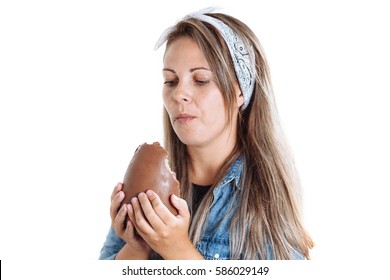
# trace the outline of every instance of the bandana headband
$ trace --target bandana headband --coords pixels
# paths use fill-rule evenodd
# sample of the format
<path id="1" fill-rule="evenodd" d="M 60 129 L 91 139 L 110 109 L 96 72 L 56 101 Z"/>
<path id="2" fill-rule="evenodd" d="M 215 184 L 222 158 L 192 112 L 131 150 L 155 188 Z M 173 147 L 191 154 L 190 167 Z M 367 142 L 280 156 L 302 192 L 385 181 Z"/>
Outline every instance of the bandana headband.
<path id="1" fill-rule="evenodd" d="M 213 12 L 216 8 L 211 7 L 186 15 L 183 19 L 195 18 L 201 21 L 206 22 L 214 26 L 220 33 L 227 45 L 233 61 L 235 71 L 244 99 L 244 103 L 242 106 L 242 111 L 248 106 L 253 92 L 255 80 L 255 75 L 254 66 L 250 59 L 254 58 L 253 49 L 249 46 L 249 51 L 239 36 L 228 26 L 220 20 L 204 14 Z M 155 50 L 167 41 L 169 34 L 175 30 L 175 26 L 171 26 L 164 31 L 155 45 Z"/>

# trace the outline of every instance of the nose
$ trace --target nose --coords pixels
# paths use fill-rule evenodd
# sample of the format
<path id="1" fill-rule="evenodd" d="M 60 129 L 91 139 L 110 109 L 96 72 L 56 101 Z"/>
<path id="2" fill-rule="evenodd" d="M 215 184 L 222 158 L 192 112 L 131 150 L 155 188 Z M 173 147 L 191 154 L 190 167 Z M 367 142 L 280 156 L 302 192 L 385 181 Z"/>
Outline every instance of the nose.
<path id="1" fill-rule="evenodd" d="M 187 86 L 183 81 L 179 81 L 174 91 L 173 96 L 174 100 L 179 103 L 187 103 L 191 101 L 191 98 L 190 87 Z"/>

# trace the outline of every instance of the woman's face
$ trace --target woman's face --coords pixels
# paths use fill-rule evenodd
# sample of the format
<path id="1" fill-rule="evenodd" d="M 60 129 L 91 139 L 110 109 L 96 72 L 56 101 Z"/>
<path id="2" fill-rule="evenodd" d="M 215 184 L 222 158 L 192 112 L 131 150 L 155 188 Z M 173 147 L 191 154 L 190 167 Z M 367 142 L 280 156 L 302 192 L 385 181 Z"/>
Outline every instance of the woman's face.
<path id="1" fill-rule="evenodd" d="M 216 84 L 208 63 L 205 56 L 195 41 L 188 37 L 182 37 L 174 41 L 167 47 L 164 58 L 163 79 L 164 79 L 163 92 L 163 97 L 164 105 L 169 115 L 171 123 L 175 132 L 181 141 L 188 146 L 196 146 L 203 147 L 210 144 L 221 144 L 225 141 L 229 141 L 232 136 L 236 137 L 236 124 L 238 108 L 242 103 L 242 98 L 238 98 L 238 104 L 232 119 L 232 124 L 227 123 L 227 117 L 222 94 Z M 239 88 L 237 93 L 239 96 Z"/>

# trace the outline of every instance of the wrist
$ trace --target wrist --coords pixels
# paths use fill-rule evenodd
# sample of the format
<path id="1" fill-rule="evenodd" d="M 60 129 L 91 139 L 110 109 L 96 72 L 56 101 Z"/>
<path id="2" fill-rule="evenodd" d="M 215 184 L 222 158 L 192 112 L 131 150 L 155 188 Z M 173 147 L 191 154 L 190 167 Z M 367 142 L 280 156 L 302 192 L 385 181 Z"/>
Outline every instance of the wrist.
<path id="1" fill-rule="evenodd" d="M 162 256 L 164 260 L 204 260 L 204 258 L 200 253 L 193 245 L 188 239 L 188 242 L 182 244 L 173 248 L 167 252 L 160 255 Z"/>
<path id="2" fill-rule="evenodd" d="M 126 243 L 124 247 L 120 250 L 115 259 L 118 260 L 145 260 L 149 259 L 150 255 L 152 251 L 151 248 L 148 248 L 144 250 L 135 250 L 133 249 Z"/>

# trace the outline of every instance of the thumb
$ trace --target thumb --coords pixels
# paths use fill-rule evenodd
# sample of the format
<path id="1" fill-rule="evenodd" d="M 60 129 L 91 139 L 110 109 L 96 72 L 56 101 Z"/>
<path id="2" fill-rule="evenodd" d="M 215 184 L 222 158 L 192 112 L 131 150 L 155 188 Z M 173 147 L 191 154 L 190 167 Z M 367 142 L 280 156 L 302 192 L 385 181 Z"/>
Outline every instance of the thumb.
<path id="1" fill-rule="evenodd" d="M 190 215 L 187 203 L 184 199 L 180 198 L 173 194 L 170 197 L 171 204 L 177 209 L 179 215 L 183 217 L 188 218 L 190 217 Z"/>

